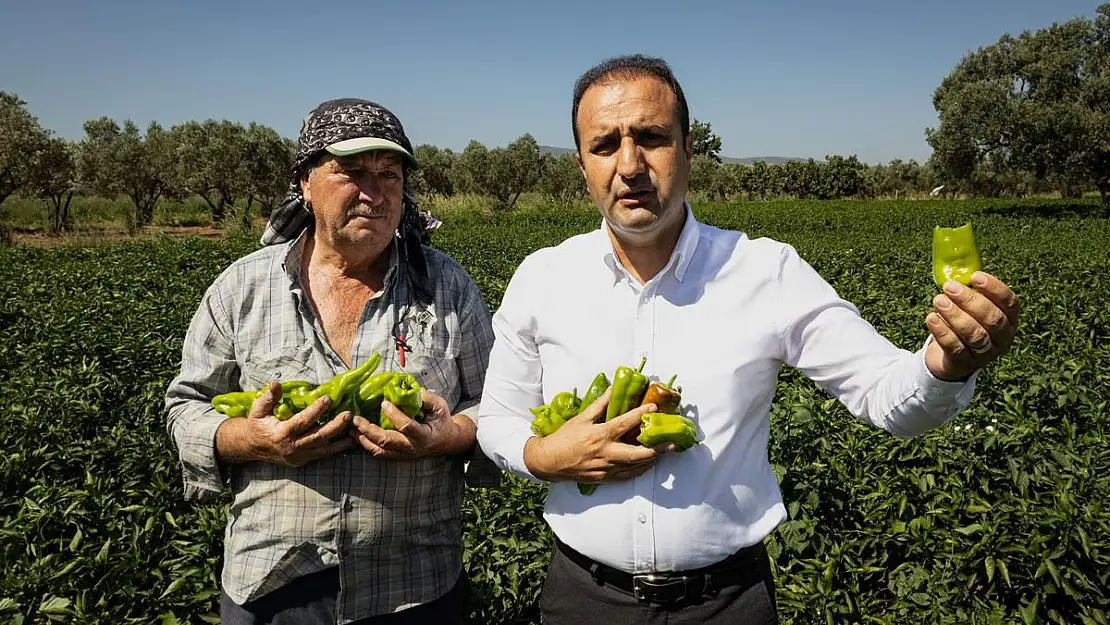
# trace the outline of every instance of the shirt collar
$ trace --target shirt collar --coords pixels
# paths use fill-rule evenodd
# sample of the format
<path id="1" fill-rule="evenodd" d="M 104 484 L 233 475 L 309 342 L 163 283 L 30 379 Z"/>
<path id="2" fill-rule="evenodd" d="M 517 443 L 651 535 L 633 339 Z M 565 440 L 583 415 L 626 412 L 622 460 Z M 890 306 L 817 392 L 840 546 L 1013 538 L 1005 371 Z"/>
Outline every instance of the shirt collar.
<path id="1" fill-rule="evenodd" d="M 291 241 L 285 244 L 287 248 L 281 265 L 283 270 L 292 283 L 299 285 L 300 275 L 305 243 L 308 237 L 312 234 L 313 228 L 305 228 Z M 390 258 L 389 267 L 383 280 L 383 288 L 379 293 L 384 292 L 396 274 L 397 265 L 399 261 L 398 240 L 394 239 L 394 244 L 390 246 Z"/>
<path id="2" fill-rule="evenodd" d="M 699 242 L 700 236 L 700 225 L 693 214 L 690 202 L 684 199 L 683 206 L 686 216 L 682 231 L 670 258 L 661 273 L 665 273 L 673 269 L 675 277 L 678 282 L 683 281 Z M 629 274 L 617 260 L 610 236 L 610 230 L 607 222 L 602 218 L 601 228 L 602 242 L 601 250 L 603 262 L 613 271 L 615 281 Z"/>

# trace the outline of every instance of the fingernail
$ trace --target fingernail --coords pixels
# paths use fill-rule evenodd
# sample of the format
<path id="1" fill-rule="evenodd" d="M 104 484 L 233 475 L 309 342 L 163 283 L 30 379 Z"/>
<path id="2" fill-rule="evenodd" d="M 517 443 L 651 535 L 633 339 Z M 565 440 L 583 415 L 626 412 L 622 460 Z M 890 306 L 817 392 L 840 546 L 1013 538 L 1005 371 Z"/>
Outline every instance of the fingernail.
<path id="1" fill-rule="evenodd" d="M 322 397 L 322 405 L 325 407 L 329 406 L 331 402 L 330 397 L 326 395 Z"/>
<path id="2" fill-rule="evenodd" d="M 980 287 L 986 286 L 987 282 L 986 276 L 983 273 L 977 272 L 972 275 L 971 279 L 971 283 L 975 286 Z"/>
<path id="3" fill-rule="evenodd" d="M 943 310 L 947 310 L 951 307 L 952 303 L 948 298 L 941 295 L 936 297 L 934 301 L 935 306 Z"/>
<path id="4" fill-rule="evenodd" d="M 958 282 L 953 280 L 950 280 L 945 283 L 944 290 L 954 295 L 958 295 L 963 292 L 964 288 L 963 285 Z"/>

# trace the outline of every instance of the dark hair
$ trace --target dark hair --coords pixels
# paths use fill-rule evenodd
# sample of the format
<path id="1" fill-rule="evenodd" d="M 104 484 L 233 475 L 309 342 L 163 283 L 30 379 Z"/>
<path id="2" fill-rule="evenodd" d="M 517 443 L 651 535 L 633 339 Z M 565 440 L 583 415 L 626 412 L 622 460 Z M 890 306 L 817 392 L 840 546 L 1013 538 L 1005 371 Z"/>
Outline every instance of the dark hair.
<path id="1" fill-rule="evenodd" d="M 574 88 L 572 114 L 572 128 L 576 149 L 580 149 L 580 144 L 577 125 L 577 114 L 582 97 L 591 86 L 614 79 L 628 79 L 644 77 L 654 77 L 668 84 L 677 98 L 679 107 L 678 115 L 684 141 L 689 134 L 690 126 L 688 105 L 681 87 L 668 64 L 661 58 L 650 57 L 638 54 L 610 58 L 589 69 L 578 78 Z"/>

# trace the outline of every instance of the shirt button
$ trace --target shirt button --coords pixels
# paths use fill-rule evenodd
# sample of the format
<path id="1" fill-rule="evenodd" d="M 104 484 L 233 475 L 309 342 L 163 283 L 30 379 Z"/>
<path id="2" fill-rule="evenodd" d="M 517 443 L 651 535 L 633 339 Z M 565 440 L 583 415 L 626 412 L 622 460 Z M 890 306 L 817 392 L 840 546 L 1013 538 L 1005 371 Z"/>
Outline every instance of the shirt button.
<path id="1" fill-rule="evenodd" d="M 353 509 L 353 504 L 349 499 L 344 505 L 344 510 L 347 512 L 351 512 Z"/>
<path id="2" fill-rule="evenodd" d="M 647 522 L 647 518 L 646 514 L 642 513 L 638 514 L 638 519 L 641 524 L 645 524 Z"/>

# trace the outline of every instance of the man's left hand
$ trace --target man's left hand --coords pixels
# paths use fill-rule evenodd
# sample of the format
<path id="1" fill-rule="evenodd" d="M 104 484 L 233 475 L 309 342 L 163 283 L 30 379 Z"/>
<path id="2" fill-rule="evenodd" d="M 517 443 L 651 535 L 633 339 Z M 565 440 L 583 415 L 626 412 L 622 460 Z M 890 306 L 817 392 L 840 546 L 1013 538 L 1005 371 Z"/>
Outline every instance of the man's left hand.
<path id="1" fill-rule="evenodd" d="M 937 378 L 953 381 L 962 380 L 1008 351 L 1013 342 L 1017 329 L 1020 306 L 1016 295 L 1007 285 L 989 274 L 979 271 L 971 276 L 971 289 L 955 281 L 946 282 L 943 294 L 938 294 L 933 301 L 935 311 L 927 315 L 926 324 L 935 340 L 928 346 L 925 357 L 927 367 Z"/>
<path id="2" fill-rule="evenodd" d="M 437 395 L 428 391 L 422 391 L 422 410 L 425 417 L 422 423 L 410 418 L 388 401 L 382 401 L 381 412 L 392 421 L 395 429 L 387 431 L 361 416 L 353 418 L 351 434 L 359 445 L 376 456 L 389 459 L 414 459 L 423 457 L 461 453 L 474 445 L 476 440 L 476 425 L 465 415 L 452 416 L 445 400 Z"/>

